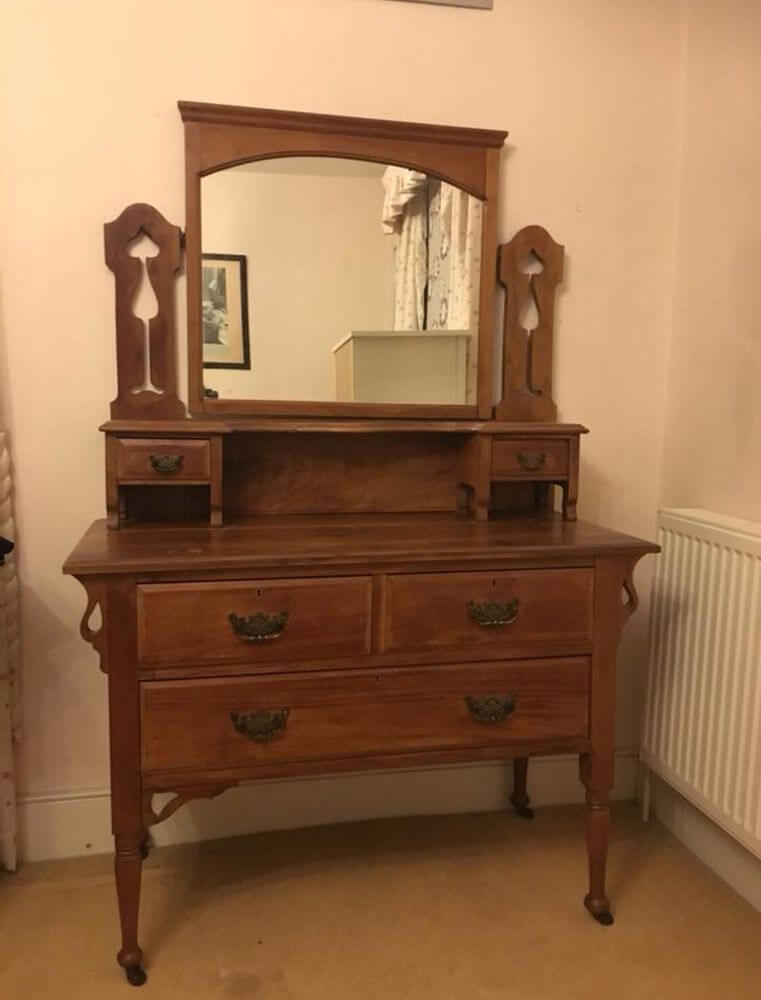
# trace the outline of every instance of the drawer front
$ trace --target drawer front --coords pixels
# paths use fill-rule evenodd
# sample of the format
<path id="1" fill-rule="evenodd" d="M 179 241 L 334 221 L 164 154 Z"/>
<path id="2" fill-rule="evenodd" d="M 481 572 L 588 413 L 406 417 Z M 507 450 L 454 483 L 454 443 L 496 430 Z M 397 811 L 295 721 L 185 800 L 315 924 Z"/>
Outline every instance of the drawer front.
<path id="1" fill-rule="evenodd" d="M 276 662 L 359 655 L 370 653 L 371 581 L 369 577 L 219 582 L 215 583 L 153 584 L 138 586 L 138 650 L 141 663 L 158 666 L 188 663 Z"/>
<path id="2" fill-rule="evenodd" d="M 250 766 L 481 747 L 516 747 L 533 744 L 567 744 L 588 738 L 589 663 L 584 657 L 562 659 L 393 670 L 330 672 L 284 676 L 188 681 L 157 681 L 141 683 L 142 766 L 145 773 L 244 768 Z"/>
<path id="3" fill-rule="evenodd" d="M 521 478 L 530 479 L 568 476 L 569 460 L 569 445 L 567 441 L 552 439 L 495 439 L 493 443 L 492 462 L 492 478 Z"/>
<path id="4" fill-rule="evenodd" d="M 117 439 L 117 477 L 119 481 L 136 483 L 173 482 L 208 482 L 210 477 L 210 442 L 206 440 L 121 439 Z"/>
<path id="5" fill-rule="evenodd" d="M 488 573 L 453 573 L 388 576 L 385 627 L 385 649 L 389 652 L 413 651 L 441 647 L 492 647 L 548 642 L 591 642 L 593 614 L 593 569 L 577 568 L 529 570 Z"/>

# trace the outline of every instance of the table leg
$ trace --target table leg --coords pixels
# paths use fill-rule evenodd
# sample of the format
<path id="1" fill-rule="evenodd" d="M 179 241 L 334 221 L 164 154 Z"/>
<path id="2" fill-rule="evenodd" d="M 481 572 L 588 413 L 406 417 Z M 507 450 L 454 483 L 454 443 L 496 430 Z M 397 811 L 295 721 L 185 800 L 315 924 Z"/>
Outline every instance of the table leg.
<path id="1" fill-rule="evenodd" d="M 143 832 L 131 834 L 115 834 L 115 877 L 122 937 L 122 946 L 117 956 L 117 961 L 125 970 L 128 981 L 133 985 L 143 985 L 148 977 L 142 968 L 143 953 L 137 942 L 137 931 L 143 854 L 142 854 Z"/>
<path id="2" fill-rule="evenodd" d="M 534 813 L 530 806 L 530 800 L 527 790 L 527 779 L 528 757 L 520 757 L 513 760 L 514 780 L 513 792 L 510 797 L 510 801 L 517 815 L 528 819 L 533 818 Z"/>

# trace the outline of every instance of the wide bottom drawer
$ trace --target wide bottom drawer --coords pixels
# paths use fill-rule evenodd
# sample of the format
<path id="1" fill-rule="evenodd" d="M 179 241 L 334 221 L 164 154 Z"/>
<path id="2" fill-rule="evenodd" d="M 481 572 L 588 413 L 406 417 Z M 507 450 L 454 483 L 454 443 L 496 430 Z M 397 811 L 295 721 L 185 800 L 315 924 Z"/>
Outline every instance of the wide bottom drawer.
<path id="1" fill-rule="evenodd" d="M 589 663 L 585 657 L 373 671 L 347 671 L 206 680 L 144 682 L 141 686 L 142 767 L 144 773 L 224 770 L 295 762 L 434 751 L 470 747 L 501 747 L 580 740 L 588 736 Z"/>

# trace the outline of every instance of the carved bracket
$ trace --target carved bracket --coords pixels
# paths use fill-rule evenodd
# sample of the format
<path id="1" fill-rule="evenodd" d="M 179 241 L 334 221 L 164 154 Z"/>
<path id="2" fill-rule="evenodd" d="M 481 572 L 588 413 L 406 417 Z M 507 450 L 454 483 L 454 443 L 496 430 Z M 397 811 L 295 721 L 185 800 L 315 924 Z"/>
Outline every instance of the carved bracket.
<path id="1" fill-rule="evenodd" d="M 174 792 L 174 798 L 170 799 L 157 813 L 153 808 L 152 801 L 156 791 L 144 791 L 143 796 L 143 824 L 147 828 L 168 819 L 183 805 L 189 801 L 196 799 L 213 799 L 239 782 L 228 782 L 230 783 L 184 787 Z"/>
<path id="2" fill-rule="evenodd" d="M 503 397 L 495 410 L 497 420 L 514 421 L 554 421 L 558 410 L 552 398 L 552 364 L 555 292 L 563 277 L 564 247 L 554 241 L 547 231 L 540 226 L 532 225 L 520 230 L 510 242 L 498 248 L 498 279 L 506 291 L 504 320 L 503 369 Z M 537 321 L 532 330 L 521 321 L 527 304 L 534 307 Z M 538 267 L 530 271 L 524 264 L 533 258 Z"/>
<path id="3" fill-rule="evenodd" d="M 633 579 L 633 575 L 634 569 L 638 560 L 634 559 L 627 564 L 626 575 L 622 584 L 622 588 L 626 599 L 622 601 L 620 623 L 622 628 L 637 609 L 639 605 L 639 597 Z"/>
<path id="4" fill-rule="evenodd" d="M 174 276 L 181 266 L 181 229 L 167 222 L 155 208 L 146 204 L 133 204 L 124 210 L 117 219 L 104 225 L 105 260 L 115 276 L 115 294 L 118 394 L 111 404 L 111 418 L 116 419 L 154 419 L 158 418 L 177 419 L 186 417 L 186 408 L 177 395 L 177 368 L 174 308 Z M 158 255 L 146 259 L 146 272 L 158 304 L 158 312 L 148 321 L 148 337 L 146 342 L 144 323 L 133 311 L 133 302 L 140 283 L 143 262 L 129 253 L 129 246 L 143 232 L 160 248 Z"/>
<path id="5" fill-rule="evenodd" d="M 88 578 L 79 578 L 86 591 L 87 597 L 87 605 L 80 623 L 80 634 L 84 641 L 90 644 L 99 656 L 99 668 L 106 674 L 108 670 L 105 648 L 106 633 L 105 628 L 105 586 L 102 580 L 95 580 Z M 101 626 L 96 630 L 92 629 L 89 623 L 95 608 L 99 608 L 101 616 Z"/>

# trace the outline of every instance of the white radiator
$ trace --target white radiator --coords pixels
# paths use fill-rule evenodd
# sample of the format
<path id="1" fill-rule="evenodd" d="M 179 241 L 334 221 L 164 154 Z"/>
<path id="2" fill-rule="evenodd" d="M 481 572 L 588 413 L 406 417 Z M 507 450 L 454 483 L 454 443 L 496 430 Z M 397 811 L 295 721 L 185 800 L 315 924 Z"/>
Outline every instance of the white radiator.
<path id="1" fill-rule="evenodd" d="M 761 525 L 700 510 L 661 510 L 658 518 L 660 553 L 653 590 L 650 659 L 641 756 L 645 766 L 665 780 L 756 855 L 761 857 Z"/>

